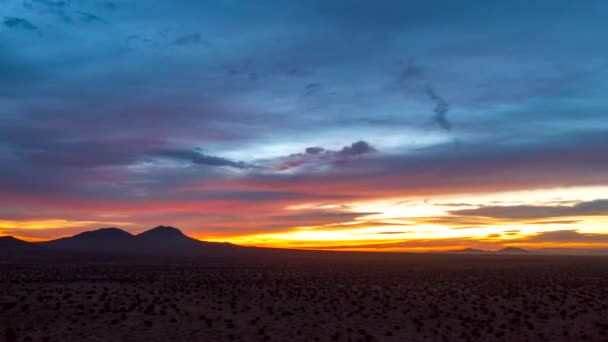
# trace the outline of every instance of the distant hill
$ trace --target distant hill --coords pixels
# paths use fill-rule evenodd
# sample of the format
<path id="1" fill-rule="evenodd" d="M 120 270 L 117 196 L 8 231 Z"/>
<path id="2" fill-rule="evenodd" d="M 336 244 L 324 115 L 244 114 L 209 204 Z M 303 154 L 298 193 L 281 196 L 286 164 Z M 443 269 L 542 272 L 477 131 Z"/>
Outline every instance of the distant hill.
<path id="1" fill-rule="evenodd" d="M 102 228 L 97 230 L 84 232 L 73 236 L 38 243 L 38 245 L 54 250 L 68 252 L 105 253 L 109 253 L 113 254 L 117 253 L 122 254 L 127 252 L 131 249 L 135 247 L 134 241 L 135 237 L 129 233 L 120 229 L 111 227 L 113 228 Z"/>
<path id="2" fill-rule="evenodd" d="M 20 247 L 29 245 L 29 243 L 25 241 L 15 238 L 11 236 L 0 236 L 0 248 L 18 248 Z"/>
<path id="3" fill-rule="evenodd" d="M 468 248 L 460 250 L 449 251 L 446 253 L 465 254 L 485 254 L 492 253 L 492 252 L 484 250 L 471 248 Z"/>
<path id="4" fill-rule="evenodd" d="M 525 249 L 514 247 L 507 247 L 496 251 L 496 253 L 503 254 L 529 254 L 534 253 L 530 251 Z"/>
<path id="5" fill-rule="evenodd" d="M 95 240 L 116 241 L 123 240 L 125 241 L 133 238 L 133 235 L 125 231 L 114 227 L 109 228 L 103 228 L 96 230 L 92 231 L 88 231 L 80 233 L 72 237 L 73 240 L 78 240 L 82 241 L 91 240 Z"/>
<path id="6" fill-rule="evenodd" d="M 168 226 L 159 226 L 135 236 L 136 246 L 141 253 L 150 254 L 175 255 L 202 255 L 221 252 L 229 252 L 246 248 L 230 244 L 224 243 L 218 243 L 206 242 L 191 238 L 183 234 L 179 229 Z"/>
<path id="7" fill-rule="evenodd" d="M 455 254 L 490 254 L 494 255 L 499 254 L 509 255 L 532 254 L 536 253 L 525 249 L 513 247 L 507 247 L 496 251 L 491 251 L 479 249 L 471 248 L 467 248 L 459 250 L 455 250 L 447 251 L 444 253 Z"/>
<path id="8" fill-rule="evenodd" d="M 243 247 L 222 243 L 203 242 L 186 236 L 177 228 L 166 226 L 159 226 L 136 235 L 133 235 L 123 230 L 116 228 L 105 228 L 81 233 L 74 236 L 38 243 L 39 245 L 56 251 L 81 253 L 94 255 L 121 256 L 131 255 L 148 256 L 201 256 L 213 253 L 230 252 Z"/>
<path id="9" fill-rule="evenodd" d="M 147 260 L 156 257 L 175 257 L 196 258 L 202 260 L 242 260 L 261 259 L 295 260 L 322 255 L 338 253 L 344 256 L 346 252 L 333 252 L 247 247 L 224 243 L 207 242 L 198 240 L 185 235 L 177 228 L 162 225 L 135 235 L 118 228 L 112 227 L 83 232 L 70 237 L 66 237 L 44 242 L 28 242 L 9 236 L 0 237 L 0 262 L 50 260 L 81 260 L 90 257 L 94 260 L 104 259 L 131 260 L 136 256 L 140 260 Z M 608 249 L 585 250 L 552 248 L 530 250 L 514 247 L 507 247 L 495 252 L 472 248 L 442 252 L 446 254 L 473 255 L 608 255 Z"/>
<path id="10" fill-rule="evenodd" d="M 203 243 L 200 241 L 189 237 L 183 234 L 179 229 L 168 226 L 158 226 L 158 227 L 151 229 L 140 234 L 135 237 L 138 248 L 142 251 L 146 251 L 151 253 L 179 251 L 184 252 L 188 251 L 192 252 L 203 247 Z"/>
<path id="11" fill-rule="evenodd" d="M 9 236 L 0 236 L 0 261 L 6 261 L 21 260 L 26 261 L 58 256 L 56 252 L 50 250 L 33 243 L 28 242 Z"/>

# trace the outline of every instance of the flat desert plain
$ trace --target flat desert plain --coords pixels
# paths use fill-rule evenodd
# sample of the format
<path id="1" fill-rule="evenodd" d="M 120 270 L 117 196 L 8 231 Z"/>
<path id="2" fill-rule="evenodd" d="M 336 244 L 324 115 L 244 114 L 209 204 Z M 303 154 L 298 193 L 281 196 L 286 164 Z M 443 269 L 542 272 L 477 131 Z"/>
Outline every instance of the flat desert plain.
<path id="1" fill-rule="evenodd" d="M 21 264 L 0 262 L 0 340 L 13 341 L 522 341 L 608 341 L 608 257 L 594 257 L 418 254 L 325 253 L 307 252 L 259 259 L 211 261 L 191 260 L 69 261 Z"/>

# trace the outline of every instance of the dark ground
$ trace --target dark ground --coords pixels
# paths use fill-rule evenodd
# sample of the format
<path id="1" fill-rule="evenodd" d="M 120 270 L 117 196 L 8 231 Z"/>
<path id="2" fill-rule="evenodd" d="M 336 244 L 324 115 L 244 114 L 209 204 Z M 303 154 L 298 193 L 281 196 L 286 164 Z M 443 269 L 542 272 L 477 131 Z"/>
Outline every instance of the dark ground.
<path id="1" fill-rule="evenodd" d="M 186 261 L 68 262 L 18 264 L 0 263 L 0 340 L 17 341 L 608 341 L 608 257 L 460 255 L 335 254 L 310 252 L 306 257 L 298 254 L 256 260 L 206 263 Z"/>

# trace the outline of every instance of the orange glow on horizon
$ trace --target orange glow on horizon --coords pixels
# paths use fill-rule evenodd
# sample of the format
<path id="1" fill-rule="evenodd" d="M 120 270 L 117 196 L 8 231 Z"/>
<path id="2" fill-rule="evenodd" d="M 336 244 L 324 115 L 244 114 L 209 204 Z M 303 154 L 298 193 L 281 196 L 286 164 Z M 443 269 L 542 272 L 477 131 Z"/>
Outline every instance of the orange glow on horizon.
<path id="1" fill-rule="evenodd" d="M 527 248 L 608 248 L 608 215 L 583 212 L 577 215 L 556 214 L 538 217 L 509 212 L 504 216 L 496 215 L 458 214 L 463 210 L 474 210 L 491 206 L 498 208 L 519 207 L 572 208 L 578 203 L 602 199 L 602 195 L 608 192 L 608 186 L 591 187 L 560 188 L 498 193 L 451 195 L 429 197 L 387 198 L 346 203 L 287 203 L 280 209 L 270 205 L 254 208 L 258 218 L 233 222 L 227 221 L 212 222 L 215 231 L 206 232 L 203 224 L 195 217 L 188 221 L 173 223 L 188 235 L 211 242 L 228 242 L 239 245 L 280 248 L 303 249 L 378 251 L 442 251 L 472 248 L 495 250 L 509 246 Z M 95 217 L 114 218 L 121 221 L 70 220 L 58 218 L 33 220 L 0 220 L 0 235 L 12 235 L 27 241 L 40 241 L 73 235 L 80 232 L 105 227 L 116 227 L 142 231 L 143 224 L 130 222 L 130 209 L 125 212 L 116 211 L 103 212 Z M 167 213 L 181 213 L 204 206 L 195 202 L 182 206 L 174 203 L 164 208 Z M 236 208 L 219 202 L 203 208 L 219 215 L 234 213 Z M 547 241 L 540 237 L 543 233 L 564 231 L 574 237 L 573 241 L 563 240 Z M 250 212 L 244 209 L 239 215 L 246 219 Z M 148 208 L 163 208 L 160 203 L 150 204 Z M 592 240 L 594 236 L 602 236 L 596 241 Z M 203 227 L 197 231 L 191 227 Z"/>
<path id="2" fill-rule="evenodd" d="M 302 249 L 386 251 L 442 251 L 475 248 L 494 250 L 510 246 L 526 248 L 608 248 L 608 243 L 598 242 L 549 242 L 533 241 L 537 235 L 547 232 L 575 230 L 582 234 L 607 234 L 608 217 L 590 215 L 537 218 L 513 218 L 471 217 L 450 216 L 449 211 L 480 208 L 490 203 L 499 203 L 504 206 L 528 205 L 555 206 L 554 202 L 573 203 L 601 199 L 601 194 L 608 192 L 608 187 L 580 187 L 510 192 L 505 193 L 451 196 L 436 198 L 397 198 L 355 203 L 351 203 L 346 206 L 351 212 L 378 213 L 360 217 L 353 221 L 325 225 L 297 227 L 278 232 L 223 236 L 200 236 L 205 240 L 220 241 L 249 246 Z M 290 207 L 290 211 L 317 209 L 321 210 L 344 207 L 339 205 L 319 204 L 304 204 Z"/>

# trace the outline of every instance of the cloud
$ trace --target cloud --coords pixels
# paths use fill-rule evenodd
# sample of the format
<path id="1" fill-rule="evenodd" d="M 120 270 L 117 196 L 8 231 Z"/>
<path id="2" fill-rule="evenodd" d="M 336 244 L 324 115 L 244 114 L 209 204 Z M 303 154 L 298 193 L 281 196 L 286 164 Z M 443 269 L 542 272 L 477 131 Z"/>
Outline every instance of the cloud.
<path id="1" fill-rule="evenodd" d="M 3 132 L 0 141 L 5 147 L 5 156 L 9 155 L 13 157 L 13 167 L 20 166 L 20 163 L 33 163 L 43 167 L 69 167 L 79 169 L 87 169 L 106 166 L 125 166 L 133 163 L 144 151 L 167 144 L 162 140 L 152 137 L 123 137 L 108 139 L 112 134 L 88 137 L 77 132 L 70 133 L 65 136 L 61 134 L 64 128 L 56 131 L 49 127 L 42 129 L 37 125 L 33 124 L 28 128 L 12 125 L 9 120 L 6 125 L 0 124 L 0 131 Z M 32 165 L 22 165 L 27 168 Z M 4 156 L 0 153 L 0 159 Z"/>
<path id="2" fill-rule="evenodd" d="M 363 141 L 357 141 L 348 146 L 344 146 L 342 149 L 335 151 L 325 149 L 321 147 L 310 147 L 306 148 L 304 153 L 293 154 L 283 158 L 279 158 L 278 164 L 271 168 L 280 171 L 288 170 L 309 165 L 315 165 L 327 163 L 334 163 L 342 161 L 345 161 L 377 152 L 375 148 L 367 142 Z"/>
<path id="3" fill-rule="evenodd" d="M 205 43 L 200 33 L 196 32 L 198 33 L 192 33 L 183 35 L 176 38 L 174 42 L 177 45 L 181 45 L 183 46 L 188 45 Z"/>
<path id="4" fill-rule="evenodd" d="M 378 151 L 368 143 L 364 141 L 357 141 L 348 146 L 343 147 L 340 151 L 335 152 L 335 156 L 342 158 L 345 158 L 357 156 L 373 153 Z"/>
<path id="5" fill-rule="evenodd" d="M 394 241 L 388 240 L 390 237 L 386 236 L 388 241 L 373 243 L 364 243 L 357 245 L 342 245 L 324 246 L 323 249 L 338 250 L 405 250 L 403 251 L 420 249 L 427 250 L 431 249 L 440 250 L 459 249 L 473 246 L 477 248 L 496 248 L 497 244 L 490 241 L 479 241 L 468 237 L 460 238 L 426 239 L 417 239 Z"/>
<path id="6" fill-rule="evenodd" d="M 22 18 L 14 17 L 5 17 L 3 22 L 6 27 L 11 28 L 15 28 L 29 30 L 35 30 L 38 28 L 37 27 L 27 20 Z"/>
<path id="7" fill-rule="evenodd" d="M 129 1 L 116 4 L 102 1 L 26 0 L 1 2 L 3 16 L 26 20 L 44 32 L 28 31 L 17 21 L 13 29 L 0 22 L 6 33 L 0 41 L 0 184 L 2 204 L 26 209 L 25 215 L 38 218 L 44 208 L 62 216 L 81 210 L 90 216 L 98 212 L 159 212 L 172 219 L 176 211 L 191 210 L 194 217 L 183 226 L 187 229 L 206 226 L 213 214 L 226 219 L 219 225 L 223 230 L 264 229 L 263 222 L 253 228 L 253 218 L 285 213 L 285 207 L 326 198 L 354 201 L 461 193 L 474 193 L 560 186 L 604 184 L 608 181 L 608 147 L 603 86 L 606 73 L 603 60 L 593 57 L 605 54 L 607 48 L 596 43 L 605 35 L 603 21 L 604 3 L 595 11 L 570 11 L 578 5 L 561 0 L 534 5 L 521 1 L 490 5 L 477 1 L 474 7 L 443 3 L 439 12 L 434 3 L 390 0 L 378 5 L 365 0 L 343 3 L 323 1 L 274 1 L 236 6 L 224 1 L 148 1 L 144 6 Z M 440 129 L 451 128 L 452 95 L 463 109 L 459 114 L 458 147 L 443 143 L 444 134 L 428 134 L 418 115 L 426 106 Z M 328 145 L 345 137 L 361 137 L 383 151 L 376 154 L 370 144 Z M 316 141 L 318 145 L 290 156 L 284 150 L 306 141 Z M 514 35 L 511 25 L 516 17 L 519 29 L 540 34 L 533 37 Z M 456 223 L 487 223 L 491 218 L 464 217 Z M 400 65 L 405 53 L 420 56 L 421 67 L 412 60 Z M 571 25 L 562 25 L 560 13 L 573 13 Z M 200 48 L 206 36 L 214 38 L 213 49 Z M 97 20 L 78 12 L 101 17 L 110 25 L 93 24 Z M 508 60 L 503 57 L 505 40 L 511 42 Z M 144 158 L 163 159 L 163 163 L 140 163 Z M 92 25 L 66 25 L 69 18 L 75 23 L 90 20 Z M 226 158 L 219 151 L 227 151 L 243 157 Z M 129 37 L 140 37 L 145 43 L 129 43 Z M 246 168 L 239 160 L 253 163 L 263 166 Z M 210 150 L 196 151 L 191 146 L 208 146 Z M 142 217 L 135 215 L 128 220 L 135 223 Z M 266 206 L 260 214 L 259 201 Z M 177 49 L 166 48 L 183 42 Z M 550 26 L 556 30 L 537 29 Z"/>
<path id="8" fill-rule="evenodd" d="M 105 20 L 99 16 L 88 11 L 89 10 L 102 9 L 108 11 L 116 7 L 112 2 L 107 2 L 103 5 L 92 2 L 74 1 L 62 1 L 40 0 L 23 0 L 23 8 L 28 10 L 42 17 L 53 17 L 64 24 L 70 24 L 76 21 L 84 23 L 92 23 L 96 22 L 105 23 Z"/>
<path id="9" fill-rule="evenodd" d="M 424 89 L 425 94 L 431 99 L 435 106 L 433 110 L 434 111 L 433 120 L 438 126 L 447 131 L 451 130 L 452 126 L 451 122 L 447 119 L 447 114 L 449 110 L 449 104 L 443 97 L 439 95 L 431 84 L 427 84 Z M 413 81 L 426 82 L 426 78 L 424 74 L 423 69 L 416 64 L 413 58 L 410 58 L 406 66 L 402 69 L 398 75 L 398 83 L 402 86 L 407 87 L 404 89 L 409 89 L 409 84 Z"/>
<path id="10" fill-rule="evenodd" d="M 183 199 L 194 200 L 234 201 L 243 202 L 265 202 L 296 201 L 309 200 L 307 201 L 330 200 L 348 200 L 349 196 L 333 195 L 318 195 L 313 193 L 299 192 L 290 192 L 266 190 L 267 191 L 254 191 L 222 190 L 211 191 L 199 190 L 193 191 L 182 191 L 178 196 Z"/>
<path id="11" fill-rule="evenodd" d="M 522 242 L 537 243 L 601 243 L 603 244 L 608 243 L 608 234 L 585 233 L 581 233 L 577 230 L 560 230 L 556 231 L 549 231 L 543 232 L 524 238 L 510 241 Z"/>
<path id="12" fill-rule="evenodd" d="M 70 4 L 66 1 L 58 0 L 57 1 L 47 0 L 31 0 L 30 3 L 34 3 L 42 5 L 47 7 L 50 9 L 62 9 L 68 6 Z M 28 3 L 27 0 L 26 3 Z"/>
<path id="13" fill-rule="evenodd" d="M 306 83 L 304 95 L 307 96 L 313 96 L 317 94 L 321 91 L 322 87 L 321 84 L 315 82 L 311 82 L 307 84 Z"/>
<path id="14" fill-rule="evenodd" d="M 80 12 L 76 12 L 80 17 L 83 22 L 89 23 L 96 22 L 100 22 L 104 23 L 105 21 L 101 18 L 98 16 L 87 12 L 83 12 L 79 11 Z"/>
<path id="15" fill-rule="evenodd" d="M 380 214 L 376 212 L 354 212 L 338 210 L 330 210 L 320 209 L 318 210 L 299 210 L 294 213 L 264 217 L 266 220 L 270 220 L 274 222 L 282 222 L 284 228 L 287 228 L 297 226 L 315 226 L 337 224 L 344 222 L 349 222 L 370 215 Z M 324 227 L 317 227 L 317 229 L 324 230 Z M 328 229 L 332 229 L 331 225 Z"/>
<path id="16" fill-rule="evenodd" d="M 550 220 L 545 220 L 525 221 L 521 221 L 522 224 L 531 225 L 568 225 L 580 223 L 583 220 L 554 220 L 548 219 Z"/>
<path id="17" fill-rule="evenodd" d="M 579 220 L 556 220 L 549 218 L 540 218 L 533 220 L 526 218 L 498 218 L 474 216 L 459 216 L 452 215 L 448 216 L 424 217 L 418 217 L 414 219 L 410 219 L 413 223 L 411 224 L 428 224 L 448 226 L 451 229 L 474 229 L 492 226 L 497 226 L 505 224 L 510 225 L 516 224 L 529 225 L 570 225 L 582 222 Z"/>
<path id="18" fill-rule="evenodd" d="M 66 1 L 37 0 L 33 0 L 27 1 L 27 0 L 23 2 L 24 8 L 41 12 L 53 14 L 63 21 L 68 22 L 71 20 L 66 13 L 66 9 L 70 8 L 70 4 Z"/>
<path id="19" fill-rule="evenodd" d="M 449 105 L 447 101 L 442 97 L 437 94 L 435 90 L 430 84 L 424 89 L 429 97 L 435 104 L 434 112 L 435 114 L 433 118 L 436 124 L 445 130 L 450 131 L 453 125 L 447 120 L 447 114 L 449 110 Z"/>
<path id="20" fill-rule="evenodd" d="M 476 206 L 476 204 L 466 203 L 452 203 L 454 202 L 438 203 L 440 202 L 435 203 L 425 200 L 424 203 L 431 206 L 436 206 L 455 207 L 472 207 Z"/>
<path id="21" fill-rule="evenodd" d="M 430 148 L 398 153 L 385 153 L 348 159 L 346 163 L 330 169 L 317 154 L 323 156 L 323 149 L 314 149 L 309 152 L 269 161 L 265 165 L 270 171 L 281 170 L 277 166 L 292 167 L 311 172 L 254 172 L 241 180 L 240 186 L 258 188 L 269 187 L 289 191 L 303 191 L 311 189 L 324 194 L 350 194 L 359 196 L 363 199 L 401 196 L 405 193 L 411 196 L 423 196 L 470 193 L 494 192 L 569 186 L 602 185 L 608 181 L 608 149 L 596 148 L 607 145 L 606 135 L 591 135 L 584 138 L 550 140 L 539 146 L 516 146 L 481 140 L 473 144 L 466 143 L 456 150 L 452 146 L 440 145 Z M 471 218 L 475 220 L 488 222 L 487 219 Z"/>
<path id="22" fill-rule="evenodd" d="M 423 76 L 423 70 L 420 66 L 416 65 L 414 58 L 410 58 L 407 65 L 401 70 L 400 75 L 399 75 L 401 80 L 407 80 L 419 78 Z"/>
<path id="23" fill-rule="evenodd" d="M 106 2 L 104 7 L 109 10 L 114 10 L 118 9 L 118 5 L 116 3 L 109 1 L 107 2 Z"/>
<path id="24" fill-rule="evenodd" d="M 204 154 L 200 149 L 184 150 L 175 149 L 173 150 L 164 150 L 156 151 L 149 154 L 152 156 L 167 158 L 199 165 L 218 166 L 226 166 L 241 169 L 250 168 L 254 165 L 239 161 L 234 161 L 221 157 Z"/>
<path id="25" fill-rule="evenodd" d="M 478 208 L 449 211 L 451 215 L 461 216 L 482 217 L 498 219 L 543 219 L 559 217 L 599 216 L 608 216 L 608 199 L 601 199 L 592 201 L 582 202 L 569 206 L 547 206 L 527 205 L 505 206 L 483 206 Z"/>
<path id="26" fill-rule="evenodd" d="M 371 234 L 389 235 L 396 234 L 407 234 L 415 232 L 413 231 L 383 231 L 385 232 L 368 233 Z"/>

